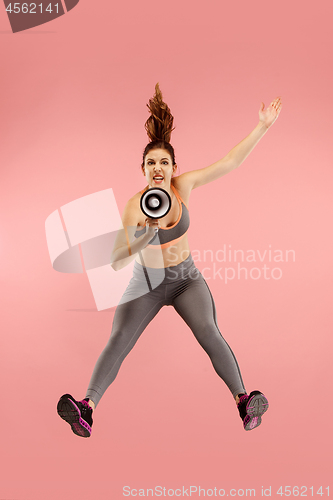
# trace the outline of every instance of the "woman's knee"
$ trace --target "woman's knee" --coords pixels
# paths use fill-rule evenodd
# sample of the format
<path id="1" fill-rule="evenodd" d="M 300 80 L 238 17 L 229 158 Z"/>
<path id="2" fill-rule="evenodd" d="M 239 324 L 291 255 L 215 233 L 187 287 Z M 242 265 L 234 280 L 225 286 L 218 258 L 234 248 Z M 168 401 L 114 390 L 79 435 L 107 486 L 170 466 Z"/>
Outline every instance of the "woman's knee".
<path id="1" fill-rule="evenodd" d="M 217 329 L 215 322 L 212 320 L 210 321 L 206 321 L 200 325 L 201 330 L 203 335 L 208 336 L 214 335 L 216 333 Z"/>
<path id="2" fill-rule="evenodd" d="M 113 330 L 110 337 L 108 342 L 107 347 L 113 347 L 127 345 L 129 342 L 132 336 L 132 332 L 128 330 L 121 328 L 119 329 Z"/>
<path id="3" fill-rule="evenodd" d="M 213 339 L 217 337 L 221 337 L 221 335 L 217 328 L 215 323 L 213 322 L 208 322 L 210 321 L 202 323 L 197 323 L 193 329 L 192 330 L 197 339 L 200 340 L 200 343 L 204 343 L 206 342 L 210 343 Z"/>

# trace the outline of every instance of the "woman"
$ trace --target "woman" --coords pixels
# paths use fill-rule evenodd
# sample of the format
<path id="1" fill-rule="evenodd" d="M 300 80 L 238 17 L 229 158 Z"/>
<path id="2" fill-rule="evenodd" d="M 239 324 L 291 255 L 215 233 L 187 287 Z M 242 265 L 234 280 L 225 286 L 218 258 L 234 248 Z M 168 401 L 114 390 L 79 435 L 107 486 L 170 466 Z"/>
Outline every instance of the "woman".
<path id="1" fill-rule="evenodd" d="M 281 98 L 277 97 L 265 111 L 263 102 L 259 111 L 259 123 L 251 133 L 221 160 L 205 168 L 188 172 L 175 177 L 176 165 L 174 151 L 170 143 L 173 121 L 170 109 L 163 101 L 161 92 L 157 83 L 154 96 L 147 105 L 151 114 L 145 125 L 150 141 L 143 153 L 142 173 L 148 184 L 145 189 L 133 196 L 126 205 L 122 218 L 124 230 L 118 232 L 112 254 L 112 268 L 119 270 L 135 258 L 133 276 L 115 312 L 110 339 L 96 364 L 85 398 L 78 402 L 69 394 L 62 395 L 58 403 L 57 410 L 60 416 L 70 424 L 74 433 L 83 437 L 91 436 L 92 414 L 108 386 L 113 382 L 125 357 L 130 351 L 146 327 L 164 305 L 172 305 L 191 329 L 200 344 L 208 354 L 217 373 L 228 386 L 236 402 L 245 431 L 260 426 L 262 414 L 268 409 L 268 401 L 260 391 L 246 392 L 235 356 L 219 331 L 216 319 L 215 304 L 207 283 L 193 262 L 187 238 L 187 231 L 190 223 L 188 209 L 189 197 L 192 190 L 217 179 L 236 168 L 242 163 L 268 129 L 278 117 L 282 104 Z M 141 194 L 148 189 L 162 187 L 171 197 L 171 210 L 159 220 L 145 217 L 140 207 Z"/>

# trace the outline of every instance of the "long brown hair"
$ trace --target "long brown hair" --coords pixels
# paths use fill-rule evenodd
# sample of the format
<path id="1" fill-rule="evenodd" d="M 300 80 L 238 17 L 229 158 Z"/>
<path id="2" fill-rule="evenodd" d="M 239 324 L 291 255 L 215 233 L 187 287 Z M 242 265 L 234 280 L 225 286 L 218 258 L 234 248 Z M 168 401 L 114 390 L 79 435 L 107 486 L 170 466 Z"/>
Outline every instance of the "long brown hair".
<path id="1" fill-rule="evenodd" d="M 171 156 L 173 165 L 175 165 L 175 155 L 173 147 L 170 143 L 171 133 L 174 130 L 173 123 L 174 118 L 167 104 L 163 100 L 162 94 L 158 82 L 155 86 L 155 93 L 152 99 L 149 99 L 147 106 L 150 112 L 150 115 L 145 124 L 145 128 L 148 136 L 151 142 L 148 143 L 143 153 L 143 161 L 142 166 L 144 166 L 145 157 L 150 150 L 159 148 L 167 150 Z"/>

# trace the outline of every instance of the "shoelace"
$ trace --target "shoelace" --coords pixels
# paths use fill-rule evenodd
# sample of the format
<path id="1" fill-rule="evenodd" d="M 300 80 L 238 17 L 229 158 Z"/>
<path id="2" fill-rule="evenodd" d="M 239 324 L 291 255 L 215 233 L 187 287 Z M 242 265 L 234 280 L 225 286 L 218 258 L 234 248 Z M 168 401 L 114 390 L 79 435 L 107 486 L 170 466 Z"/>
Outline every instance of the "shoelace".
<path id="1" fill-rule="evenodd" d="M 87 409 L 91 409 L 92 411 L 92 409 L 88 403 L 87 401 L 83 400 L 79 402 L 81 402 L 86 408 L 87 406 Z"/>
<path id="2" fill-rule="evenodd" d="M 242 396 L 241 396 L 239 400 L 238 407 L 245 401 L 246 401 L 250 398 L 249 397 L 248 395 L 244 395 Z"/>

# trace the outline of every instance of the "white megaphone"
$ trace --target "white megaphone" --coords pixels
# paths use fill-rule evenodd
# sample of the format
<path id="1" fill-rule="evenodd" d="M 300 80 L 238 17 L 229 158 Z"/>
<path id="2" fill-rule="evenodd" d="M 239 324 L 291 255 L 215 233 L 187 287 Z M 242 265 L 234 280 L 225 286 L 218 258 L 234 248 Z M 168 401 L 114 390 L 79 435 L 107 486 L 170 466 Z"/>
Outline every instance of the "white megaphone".
<path id="1" fill-rule="evenodd" d="M 140 207 L 143 213 L 149 218 L 158 219 L 163 217 L 170 211 L 171 207 L 171 198 L 168 192 L 161 188 L 151 188 L 142 194 L 140 201 Z M 159 231 L 155 228 L 155 232 Z"/>

